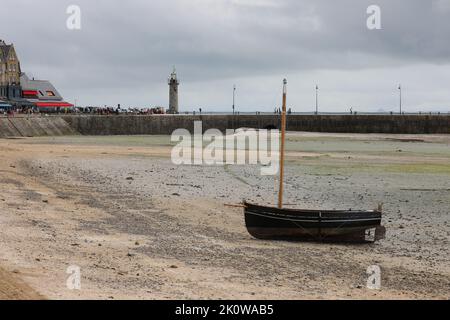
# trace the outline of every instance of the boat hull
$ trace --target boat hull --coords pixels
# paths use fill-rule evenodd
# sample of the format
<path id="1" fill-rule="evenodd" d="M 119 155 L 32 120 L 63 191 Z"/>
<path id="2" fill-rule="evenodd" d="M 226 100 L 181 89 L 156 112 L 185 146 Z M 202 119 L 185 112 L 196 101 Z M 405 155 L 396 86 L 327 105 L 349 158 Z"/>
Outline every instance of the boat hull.
<path id="1" fill-rule="evenodd" d="M 260 239 L 271 239 L 334 242 L 372 242 L 383 238 L 386 230 L 381 225 L 382 213 L 379 211 L 328 211 L 282 209 L 253 205 L 245 202 L 245 221 L 248 232 L 254 237 Z"/>

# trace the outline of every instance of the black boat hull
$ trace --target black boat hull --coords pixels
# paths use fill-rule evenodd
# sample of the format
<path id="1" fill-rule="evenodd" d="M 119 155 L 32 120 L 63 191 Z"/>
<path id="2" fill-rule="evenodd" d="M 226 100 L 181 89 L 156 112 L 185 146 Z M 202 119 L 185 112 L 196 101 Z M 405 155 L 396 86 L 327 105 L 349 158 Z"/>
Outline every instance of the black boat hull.
<path id="1" fill-rule="evenodd" d="M 248 232 L 254 237 L 259 239 L 300 240 L 304 241 L 343 242 L 372 242 L 383 238 L 386 230 L 381 225 L 382 213 L 379 211 L 328 211 L 282 209 L 253 205 L 245 202 L 245 221 Z"/>

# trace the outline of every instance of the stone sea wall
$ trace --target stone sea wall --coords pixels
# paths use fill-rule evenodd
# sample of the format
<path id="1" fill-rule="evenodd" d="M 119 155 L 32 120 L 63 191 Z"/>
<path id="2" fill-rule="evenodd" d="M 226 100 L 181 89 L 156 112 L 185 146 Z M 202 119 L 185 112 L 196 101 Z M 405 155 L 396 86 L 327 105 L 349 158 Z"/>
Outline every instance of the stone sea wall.
<path id="1" fill-rule="evenodd" d="M 195 121 L 202 121 L 203 131 L 213 128 L 221 130 L 244 128 L 275 129 L 280 127 L 280 115 L 274 115 L 151 115 L 147 116 L 139 115 L 115 115 L 107 116 L 85 115 L 63 115 L 59 116 L 32 116 L 0 117 L 0 138 L 15 137 L 50 136 L 72 135 L 76 134 L 89 135 L 160 135 L 171 134 L 175 129 L 183 128 L 193 132 Z M 287 122 L 287 130 L 292 131 L 327 132 L 336 133 L 381 133 L 404 134 L 450 134 L 450 115 L 313 115 L 288 115 Z"/>

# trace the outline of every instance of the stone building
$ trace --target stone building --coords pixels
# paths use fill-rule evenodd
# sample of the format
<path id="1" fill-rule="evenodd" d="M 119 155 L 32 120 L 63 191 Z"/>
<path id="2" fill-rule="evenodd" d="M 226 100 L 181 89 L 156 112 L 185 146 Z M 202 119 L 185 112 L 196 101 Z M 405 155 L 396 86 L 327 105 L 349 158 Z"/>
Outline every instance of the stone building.
<path id="1" fill-rule="evenodd" d="M 169 111 L 167 111 L 171 114 L 178 114 L 179 110 L 178 109 L 178 90 L 179 82 L 177 78 L 177 76 L 175 68 L 174 69 L 168 81 L 169 87 Z"/>
<path id="2" fill-rule="evenodd" d="M 13 44 L 7 44 L 2 40 L 0 40 L 0 99 L 3 98 L 3 99 L 12 100 L 16 98 L 21 98 L 22 94 L 21 92 L 20 79 L 21 71 L 20 62 L 18 58 L 15 50 Z"/>

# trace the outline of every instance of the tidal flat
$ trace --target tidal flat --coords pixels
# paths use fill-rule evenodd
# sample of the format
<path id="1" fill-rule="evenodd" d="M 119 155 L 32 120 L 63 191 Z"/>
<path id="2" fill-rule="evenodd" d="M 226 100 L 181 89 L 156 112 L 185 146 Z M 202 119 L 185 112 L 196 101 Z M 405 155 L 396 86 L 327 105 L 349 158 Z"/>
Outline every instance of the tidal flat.
<path id="1" fill-rule="evenodd" d="M 0 200 L 2 274 L 11 273 L 23 284 L 29 286 L 41 297 L 71 299 L 205 299 L 214 298 L 247 299 L 387 299 L 450 298 L 450 135 L 389 135 L 329 134 L 290 132 L 287 137 L 285 202 L 287 207 L 318 209 L 373 209 L 383 202 L 384 214 L 383 223 L 387 229 L 386 239 L 374 244 L 362 245 L 264 241 L 253 239 L 246 231 L 242 209 L 224 206 L 245 200 L 268 205 L 276 203 L 278 180 L 273 176 L 261 176 L 259 165 L 173 165 L 170 156 L 173 145 L 169 136 L 86 136 L 33 138 L 0 140 L 0 182 L 3 191 Z M 68 290 L 66 269 L 72 265 L 80 266 L 83 290 Z M 367 268 L 374 265 L 380 266 L 382 283 L 380 290 L 367 289 Z"/>

